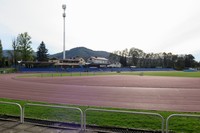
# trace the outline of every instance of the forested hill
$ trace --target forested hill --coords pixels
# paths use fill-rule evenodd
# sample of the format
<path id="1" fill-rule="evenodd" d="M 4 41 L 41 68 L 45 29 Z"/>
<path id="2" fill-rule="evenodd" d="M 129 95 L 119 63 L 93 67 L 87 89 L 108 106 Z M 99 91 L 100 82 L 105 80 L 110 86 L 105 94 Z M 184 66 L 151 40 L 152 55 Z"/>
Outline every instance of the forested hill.
<path id="1" fill-rule="evenodd" d="M 96 51 L 83 47 L 77 47 L 66 51 L 66 58 L 77 57 L 77 56 L 81 57 L 85 59 L 89 58 L 91 56 L 95 56 L 108 58 L 110 54 L 109 52 L 103 51 Z M 59 52 L 61 53 L 58 53 L 50 55 L 48 56 L 51 58 L 56 57 L 54 58 L 62 59 L 63 57 L 63 52 Z M 11 54 L 9 53 L 13 53 L 13 50 L 3 50 L 3 55 L 4 57 L 8 57 L 11 58 Z M 36 56 L 36 53 L 33 54 Z"/>
<path id="2" fill-rule="evenodd" d="M 78 47 L 71 49 L 67 51 L 66 52 L 66 58 L 76 57 L 77 56 L 81 57 L 85 59 L 89 58 L 91 56 L 95 56 L 108 58 L 110 54 L 111 53 L 104 51 L 96 51 L 83 47 Z M 50 58 L 56 57 L 54 58 L 62 59 L 63 57 L 63 52 L 61 52 L 56 54 L 50 55 Z"/>

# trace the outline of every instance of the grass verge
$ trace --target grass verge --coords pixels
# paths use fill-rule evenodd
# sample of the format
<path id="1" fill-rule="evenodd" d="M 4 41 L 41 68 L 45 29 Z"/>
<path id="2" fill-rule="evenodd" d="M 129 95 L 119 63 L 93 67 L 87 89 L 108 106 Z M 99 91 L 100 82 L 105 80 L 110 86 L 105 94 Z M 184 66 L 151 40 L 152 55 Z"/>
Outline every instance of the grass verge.
<path id="1" fill-rule="evenodd" d="M 17 71 L 15 68 L 0 68 L 0 74 L 9 73 L 13 73 Z"/>
<path id="2" fill-rule="evenodd" d="M 115 72 L 82 72 L 66 73 L 41 73 L 27 74 L 21 75 L 17 77 L 24 77 L 22 78 L 27 77 L 54 77 L 71 76 L 93 76 L 110 75 L 131 75 L 136 76 L 134 75 L 141 76 L 159 76 L 176 77 L 185 77 L 200 78 L 200 74 L 199 70 L 198 72 L 191 72 L 175 71 L 155 71 L 151 72 L 119 72 L 121 73 Z"/>
<path id="3" fill-rule="evenodd" d="M 158 118 L 153 116 L 141 115 L 128 114 L 120 113 L 115 113 L 103 112 L 91 111 L 87 113 L 87 124 L 93 125 L 104 126 L 116 127 L 129 128 L 145 129 L 150 130 L 160 130 L 161 128 L 161 120 Z M 29 118 L 45 120 L 64 122 L 79 123 L 80 123 L 80 114 L 78 111 L 66 109 L 58 109 L 46 107 L 36 107 L 32 106 L 32 107 L 27 106 L 25 110 L 25 118 Z M 182 117 L 184 118 L 175 117 L 173 118 L 172 118 L 169 124 L 169 128 L 171 131 L 178 132 L 184 132 L 190 133 L 195 132 L 195 133 L 200 131 L 200 119 L 198 118 L 190 118 Z M 150 111 L 126 109 L 113 108 L 93 107 L 83 106 L 65 105 L 61 105 L 64 106 L 80 107 L 83 111 L 88 108 L 97 108 L 101 109 L 118 110 L 134 111 L 141 112 L 149 112 L 158 113 L 162 115 L 165 119 L 170 115 L 173 114 L 182 113 L 184 112 L 179 112 L 157 111 Z M 19 110 L 15 106 L 0 104 L 0 114 L 5 115 L 3 114 L 15 116 L 19 116 Z M 48 103 L 46 103 L 29 101 L 15 100 L 0 98 L 0 101 L 16 102 L 23 106 L 24 106 L 25 103 L 46 104 Z M 191 114 L 195 114 L 200 115 L 200 112 L 195 112 L 197 113 L 189 113 Z"/>

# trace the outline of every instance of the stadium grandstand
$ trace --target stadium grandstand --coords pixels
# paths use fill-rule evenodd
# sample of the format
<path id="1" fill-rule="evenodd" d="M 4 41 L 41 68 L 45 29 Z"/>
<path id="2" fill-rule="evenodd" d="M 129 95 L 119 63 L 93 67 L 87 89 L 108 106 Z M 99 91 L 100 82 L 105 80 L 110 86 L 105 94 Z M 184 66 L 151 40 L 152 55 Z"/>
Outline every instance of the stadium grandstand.
<path id="1" fill-rule="evenodd" d="M 105 58 L 101 57 L 91 57 L 87 59 L 87 64 L 91 67 L 99 67 L 97 68 L 107 67 L 108 64 L 109 66 L 109 60 Z"/>
<path id="2" fill-rule="evenodd" d="M 118 63 L 110 64 L 108 59 L 101 57 L 91 57 L 87 59 L 87 63 L 83 58 L 79 57 L 75 57 L 75 58 L 64 59 L 57 60 L 59 59 L 50 60 L 47 62 L 42 62 L 24 61 L 20 62 L 18 69 L 22 72 L 116 72 L 137 71 L 171 71 L 175 69 L 170 68 L 145 68 L 127 67 L 122 67 L 120 63 Z"/>

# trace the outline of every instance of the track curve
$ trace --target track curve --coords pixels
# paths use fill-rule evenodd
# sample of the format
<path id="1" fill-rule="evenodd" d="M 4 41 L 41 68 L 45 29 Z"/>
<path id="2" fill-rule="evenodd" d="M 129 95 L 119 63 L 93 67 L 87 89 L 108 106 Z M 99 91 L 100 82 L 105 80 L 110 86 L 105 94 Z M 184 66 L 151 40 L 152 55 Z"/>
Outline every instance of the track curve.
<path id="1" fill-rule="evenodd" d="M 9 74 L 7 75 L 0 75 L 0 97 L 5 98 L 36 101 L 47 102 L 51 103 L 72 104 L 90 106 L 95 106 L 114 107 L 136 109 L 173 111 L 200 112 L 200 78 L 186 78 L 164 77 L 140 76 L 93 76 L 71 77 L 60 77 L 38 78 L 16 78 L 16 76 L 21 74 Z"/>

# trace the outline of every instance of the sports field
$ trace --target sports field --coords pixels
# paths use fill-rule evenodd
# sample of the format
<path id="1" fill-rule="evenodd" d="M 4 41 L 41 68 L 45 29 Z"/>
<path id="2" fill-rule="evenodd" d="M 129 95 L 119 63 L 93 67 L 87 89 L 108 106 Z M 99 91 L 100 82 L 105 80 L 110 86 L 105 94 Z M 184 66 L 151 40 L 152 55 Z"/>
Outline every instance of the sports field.
<path id="1" fill-rule="evenodd" d="M 30 74 L 24 74 L 12 74 L 0 75 L 0 92 L 1 90 L 0 97 L 3 98 L 25 100 L 62 104 L 83 105 L 81 106 L 89 107 L 93 106 L 115 108 L 133 109 L 150 110 L 170 111 L 183 112 L 200 112 L 200 96 L 200 83 L 199 72 L 192 73 L 184 72 L 178 72 L 172 76 L 169 75 L 169 72 L 155 72 L 154 76 L 145 76 L 150 74 L 152 72 L 139 72 L 137 73 L 116 73 L 108 74 L 81 73 L 83 74 L 78 73 L 71 75 L 70 73 L 68 76 L 64 74 L 41 74 Z M 186 73 L 183 77 L 181 73 Z M 163 73 L 168 75 L 162 76 Z M 184 76 L 188 74 L 191 76 Z"/>
<path id="2" fill-rule="evenodd" d="M 200 105 L 200 78 L 193 78 L 199 76 L 200 74 L 199 72 L 195 72 L 191 73 L 186 72 L 154 72 L 155 75 L 159 75 L 164 74 L 168 76 L 143 76 L 152 74 L 152 72 L 140 72 L 138 73 L 112 73 L 108 75 L 103 74 L 100 76 L 94 74 L 89 76 L 81 74 L 81 76 L 52 76 L 48 77 L 43 76 L 35 77 L 29 77 L 29 78 L 22 76 L 25 74 L 11 74 L 0 76 L 1 90 L 0 98 L 1 97 L 16 99 L 38 101 L 54 103 L 72 104 L 92 106 L 117 107 L 121 108 L 138 109 L 154 110 L 177 111 L 192 111 L 196 112 L 200 111 L 200 107 L 197 105 Z M 187 75 L 193 75 L 193 77 L 183 77 L 182 74 L 184 73 Z M 173 77 L 169 77 L 170 73 L 174 74 Z"/>
<path id="3" fill-rule="evenodd" d="M 82 72 L 66 73 L 40 73 L 21 75 L 17 77 L 50 77 L 73 76 L 92 76 L 109 75 L 130 75 L 147 76 L 159 76 L 176 77 L 193 77 L 200 78 L 200 71 L 194 72 L 175 71 L 144 71 L 138 72 L 135 71 L 131 72 Z"/>

